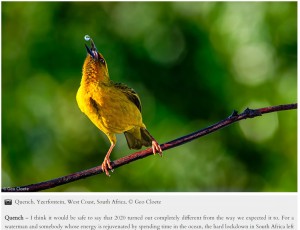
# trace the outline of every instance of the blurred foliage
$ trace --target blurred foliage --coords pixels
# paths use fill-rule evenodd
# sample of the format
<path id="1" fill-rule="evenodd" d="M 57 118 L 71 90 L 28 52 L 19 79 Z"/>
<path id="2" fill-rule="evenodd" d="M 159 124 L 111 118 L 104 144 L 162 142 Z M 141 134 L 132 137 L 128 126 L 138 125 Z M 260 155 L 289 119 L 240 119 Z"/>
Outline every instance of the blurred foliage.
<path id="1" fill-rule="evenodd" d="M 44 181 L 100 165 L 110 145 L 106 136 L 99 131 L 77 107 L 75 96 L 80 82 L 82 65 L 86 55 L 83 36 L 89 34 L 94 40 L 98 49 L 107 60 L 111 78 L 117 82 L 123 82 L 137 91 L 142 101 L 144 121 L 151 133 L 159 142 L 163 143 L 208 126 L 225 118 L 235 109 L 241 112 L 247 107 L 253 108 L 297 102 L 297 2 L 85 2 L 2 2 L 2 187 L 19 186 Z M 58 187 L 47 191 L 269 191 L 297 191 L 297 112 L 294 110 L 269 114 L 253 119 L 246 120 L 192 142 L 164 152 L 164 157 L 152 156 L 116 169 L 109 179 L 103 174 Z M 118 141 L 112 155 L 113 160 L 131 153 L 123 135 L 118 135 Z"/>

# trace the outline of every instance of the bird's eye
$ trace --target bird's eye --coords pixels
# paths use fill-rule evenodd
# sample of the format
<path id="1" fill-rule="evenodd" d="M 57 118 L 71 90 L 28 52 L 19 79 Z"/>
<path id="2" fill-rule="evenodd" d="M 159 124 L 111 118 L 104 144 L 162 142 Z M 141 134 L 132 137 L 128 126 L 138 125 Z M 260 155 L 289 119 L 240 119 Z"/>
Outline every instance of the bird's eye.
<path id="1" fill-rule="evenodd" d="M 105 60 L 102 58 L 99 59 L 102 64 L 105 64 Z"/>

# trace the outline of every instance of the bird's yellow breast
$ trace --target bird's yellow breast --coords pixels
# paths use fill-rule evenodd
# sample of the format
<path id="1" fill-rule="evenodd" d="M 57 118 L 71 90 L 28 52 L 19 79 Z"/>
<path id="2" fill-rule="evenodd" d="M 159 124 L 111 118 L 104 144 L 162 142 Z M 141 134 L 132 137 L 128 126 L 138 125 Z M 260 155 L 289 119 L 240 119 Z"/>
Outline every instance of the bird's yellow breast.
<path id="1" fill-rule="evenodd" d="M 81 85 L 77 93 L 76 99 L 79 107 L 98 128 L 105 133 L 122 133 L 135 127 L 145 127 L 142 121 L 142 117 L 140 111 L 133 102 L 129 100 L 123 92 L 109 84 L 90 84 L 88 85 Z"/>

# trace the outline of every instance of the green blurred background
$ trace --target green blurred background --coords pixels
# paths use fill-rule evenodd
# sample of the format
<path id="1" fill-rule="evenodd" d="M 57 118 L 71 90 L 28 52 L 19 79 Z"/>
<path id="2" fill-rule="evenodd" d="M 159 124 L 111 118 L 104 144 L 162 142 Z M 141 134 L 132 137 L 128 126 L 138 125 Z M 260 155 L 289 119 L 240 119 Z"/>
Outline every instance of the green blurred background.
<path id="1" fill-rule="evenodd" d="M 94 40 L 98 49 L 104 56 L 108 64 L 111 79 L 117 82 L 123 82 L 137 91 L 142 101 L 144 122 L 152 134 L 159 142 L 163 143 L 206 127 L 227 117 L 235 109 L 241 112 L 247 107 L 253 108 L 297 102 L 297 2 L 254 2 L 250 3 L 224 2 L 19 2 L 2 2 L 2 187 L 19 186 L 44 181 L 100 165 L 110 145 L 107 137 L 97 129 L 77 107 L 75 96 L 80 82 L 82 65 L 86 55 L 84 35 L 89 34 Z M 46 191 L 265 191 L 283 191 L 293 192 L 297 190 L 297 111 L 291 110 L 242 121 L 204 137 L 165 152 L 163 157 L 151 156 L 116 169 L 110 178 L 102 174 L 55 188 Z M 128 149 L 124 135 L 118 135 L 118 141 L 111 157 L 112 161 L 135 151 Z"/>

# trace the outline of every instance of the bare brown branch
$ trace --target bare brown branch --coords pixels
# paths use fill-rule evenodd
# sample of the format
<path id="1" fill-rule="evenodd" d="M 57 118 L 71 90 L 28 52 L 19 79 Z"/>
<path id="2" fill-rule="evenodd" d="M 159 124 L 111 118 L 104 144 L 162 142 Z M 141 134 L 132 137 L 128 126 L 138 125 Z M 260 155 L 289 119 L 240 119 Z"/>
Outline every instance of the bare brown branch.
<path id="1" fill-rule="evenodd" d="M 238 114 L 235 110 L 229 117 L 215 124 L 203 129 L 190 134 L 168 142 L 161 145 L 162 150 L 164 151 L 186 143 L 200 137 L 216 131 L 220 129 L 236 122 L 243 119 L 252 118 L 268 113 L 286 110 L 297 109 L 297 103 L 293 104 L 290 104 L 274 106 L 256 109 L 245 109 L 242 113 Z M 92 168 L 85 170 L 61 177 L 47 181 L 18 187 L 2 188 L 2 192 L 30 192 L 39 191 L 52 188 L 75 181 L 81 179 L 95 175 L 103 172 L 101 166 L 97 166 Z M 121 166 L 132 162 L 146 157 L 153 154 L 151 148 L 137 152 L 134 153 L 116 160 L 112 163 L 112 167 L 115 168 L 121 167 Z"/>

